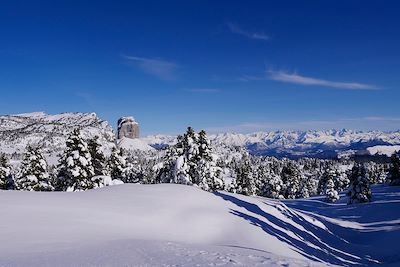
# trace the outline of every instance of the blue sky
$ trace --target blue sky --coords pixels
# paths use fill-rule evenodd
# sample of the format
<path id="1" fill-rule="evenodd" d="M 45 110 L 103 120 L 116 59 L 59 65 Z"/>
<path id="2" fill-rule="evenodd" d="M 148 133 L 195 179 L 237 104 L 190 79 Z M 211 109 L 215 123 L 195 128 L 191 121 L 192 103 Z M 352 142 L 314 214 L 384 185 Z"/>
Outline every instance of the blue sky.
<path id="1" fill-rule="evenodd" d="M 400 6 L 397 1 L 136 1 L 97 1 L 95 5 L 89 1 L 14 1 L 2 2 L 0 16 L 0 114 L 7 114 L 38 111 L 53 113 L 75 111 L 94 112 L 114 125 L 119 116 L 133 115 L 139 122 L 143 134 L 182 132 L 188 125 L 213 132 L 248 132 L 283 129 L 324 129 L 337 128 L 395 130 L 400 128 L 400 74 L 400 17 L 398 13 Z"/>

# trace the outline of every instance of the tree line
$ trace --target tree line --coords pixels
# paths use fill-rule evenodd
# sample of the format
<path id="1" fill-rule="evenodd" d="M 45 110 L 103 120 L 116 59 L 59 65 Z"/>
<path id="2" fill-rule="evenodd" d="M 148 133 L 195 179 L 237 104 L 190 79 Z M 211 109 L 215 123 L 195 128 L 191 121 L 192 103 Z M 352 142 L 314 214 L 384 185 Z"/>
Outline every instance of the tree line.
<path id="1" fill-rule="evenodd" d="M 18 171 L 13 172 L 5 155 L 0 155 L 0 189 L 35 191 L 82 191 L 105 186 L 111 183 L 104 177 L 111 177 L 112 181 L 120 181 L 124 183 L 176 183 L 197 186 L 206 191 L 224 190 L 245 195 L 254 195 L 282 199 L 305 198 L 316 195 L 325 195 L 326 201 L 335 203 L 339 198 L 339 192 L 347 192 L 349 203 L 370 201 L 371 197 L 370 184 L 379 183 L 387 183 L 393 185 L 400 185 L 400 160 L 397 152 L 392 155 L 390 164 L 364 163 L 306 158 L 291 160 L 283 158 L 252 156 L 243 147 L 213 146 L 210 142 L 205 131 L 195 132 L 190 126 L 183 135 L 178 136 L 176 143 L 161 151 L 153 152 L 128 152 L 115 146 L 109 155 L 105 155 L 97 136 L 86 141 L 77 130 L 73 130 L 66 141 L 66 147 L 59 159 L 58 165 L 54 168 L 49 166 L 39 148 L 28 146 Z"/>

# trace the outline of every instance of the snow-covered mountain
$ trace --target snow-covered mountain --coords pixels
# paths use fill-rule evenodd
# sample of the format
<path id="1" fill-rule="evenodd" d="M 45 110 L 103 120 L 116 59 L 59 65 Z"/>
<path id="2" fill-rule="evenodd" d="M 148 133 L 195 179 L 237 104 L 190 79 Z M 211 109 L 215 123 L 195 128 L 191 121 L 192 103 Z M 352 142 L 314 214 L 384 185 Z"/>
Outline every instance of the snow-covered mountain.
<path id="1" fill-rule="evenodd" d="M 400 145 L 400 131 L 390 132 L 373 131 L 367 132 L 347 130 L 333 130 L 321 131 L 312 130 L 308 131 L 289 131 L 261 132 L 249 134 L 229 133 L 214 134 L 209 136 L 213 144 L 218 147 L 229 146 L 238 146 L 247 148 L 254 155 L 284 156 L 293 158 L 306 156 L 310 157 L 329 158 L 357 153 L 371 154 L 382 153 L 373 147 L 385 147 L 385 151 L 396 150 L 396 145 Z M 106 151 L 114 145 L 115 135 L 112 128 L 108 122 L 99 118 L 95 113 L 66 113 L 54 115 L 49 115 L 42 112 L 0 116 L 0 151 L 17 158 L 24 152 L 27 145 L 32 144 L 41 146 L 46 154 L 56 155 L 64 149 L 66 137 L 73 128 L 80 128 L 83 135 L 88 138 L 98 135 Z M 120 140 L 119 144 L 126 149 L 131 150 L 137 149 L 147 151 L 151 150 L 150 146 L 157 149 L 176 143 L 176 137 L 169 135 L 153 135 L 138 139 Z"/>
<path id="2" fill-rule="evenodd" d="M 209 136 L 212 142 L 216 145 L 241 146 L 246 147 L 250 153 L 260 155 L 298 157 L 307 156 L 313 157 L 328 158 L 334 157 L 347 152 L 355 153 L 357 152 L 368 153 L 367 148 L 379 145 L 391 146 L 400 144 L 400 131 L 391 132 L 371 131 L 367 132 L 347 130 L 332 130 L 289 131 L 263 132 L 248 134 L 226 133 L 211 135 Z M 143 140 L 153 147 L 160 147 L 174 143 L 176 139 L 172 136 L 168 136 L 156 135 L 143 138 Z"/>
<path id="3" fill-rule="evenodd" d="M 94 113 L 65 113 L 54 115 L 49 115 L 43 112 L 37 112 L 33 113 L 29 113 L 13 115 L 6 115 L 0 116 L 0 152 L 5 153 L 17 158 L 24 152 L 28 144 L 40 146 L 46 154 L 56 155 L 65 148 L 65 141 L 69 133 L 75 128 L 79 128 L 84 137 L 89 138 L 96 135 L 100 137 L 100 141 L 106 148 L 110 148 L 114 143 L 115 136 L 112 128 L 107 121 L 101 119 Z"/>

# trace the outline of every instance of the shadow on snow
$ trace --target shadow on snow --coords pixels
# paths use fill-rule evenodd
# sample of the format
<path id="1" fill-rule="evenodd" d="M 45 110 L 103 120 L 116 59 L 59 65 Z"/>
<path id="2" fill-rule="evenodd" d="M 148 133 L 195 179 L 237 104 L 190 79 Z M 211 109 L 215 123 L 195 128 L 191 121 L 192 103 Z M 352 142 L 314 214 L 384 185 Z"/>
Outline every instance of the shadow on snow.
<path id="1" fill-rule="evenodd" d="M 283 204 L 275 203 L 280 206 L 280 210 L 289 221 L 284 221 L 262 210 L 258 205 L 244 201 L 234 196 L 219 192 L 214 194 L 227 201 L 231 202 L 237 206 L 243 208 L 248 212 L 253 213 L 256 217 L 250 214 L 235 209 L 231 209 L 231 213 L 248 221 L 253 225 L 259 227 L 266 233 L 289 245 L 295 251 L 307 258 L 319 262 L 345 266 L 366 265 L 377 264 L 378 262 L 370 259 L 368 255 L 362 255 L 347 241 L 335 235 L 326 229 L 320 228 L 306 220 L 296 212 L 288 208 Z M 304 230 L 298 228 L 293 224 L 289 224 L 290 220 L 304 227 Z M 289 234 L 291 231 L 297 238 Z M 273 203 L 265 203 L 269 206 Z M 260 215 L 262 219 L 258 218 Z"/>

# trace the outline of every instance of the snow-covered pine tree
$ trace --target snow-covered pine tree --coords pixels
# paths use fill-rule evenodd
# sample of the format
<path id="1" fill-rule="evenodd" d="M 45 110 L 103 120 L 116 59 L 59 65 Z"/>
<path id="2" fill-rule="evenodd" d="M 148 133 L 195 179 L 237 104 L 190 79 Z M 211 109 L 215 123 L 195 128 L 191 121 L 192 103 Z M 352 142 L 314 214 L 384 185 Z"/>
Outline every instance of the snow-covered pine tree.
<path id="1" fill-rule="evenodd" d="M 224 182 L 221 176 L 222 169 L 217 166 L 217 158 L 213 155 L 211 147 L 210 142 L 205 131 L 203 130 L 199 132 L 197 140 L 198 154 L 198 161 L 194 163 L 196 163 L 198 170 L 194 173 L 198 175 L 197 179 L 196 178 L 193 180 L 198 180 L 198 184 L 202 189 L 210 191 L 220 190 L 224 188 Z"/>
<path id="2" fill-rule="evenodd" d="M 94 137 L 88 140 L 88 149 L 92 159 L 92 163 L 94 170 L 94 174 L 97 175 L 105 175 L 106 173 L 106 159 L 102 150 L 102 147 L 99 141 L 99 137 L 98 136 L 94 136 Z"/>
<path id="3" fill-rule="evenodd" d="M 327 202 L 333 203 L 337 201 L 339 199 L 339 195 L 337 191 L 335 189 L 335 185 L 333 180 L 329 178 L 326 184 L 326 188 L 325 193 Z"/>
<path id="4" fill-rule="evenodd" d="M 200 177 L 200 181 L 199 186 L 203 189 L 207 191 L 213 191 L 220 190 L 224 189 L 225 186 L 224 181 L 221 176 L 222 172 L 222 170 L 220 167 L 216 166 L 216 161 L 214 160 L 208 161 L 205 159 L 201 159 L 198 163 L 198 167 L 199 171 L 198 172 Z"/>
<path id="5" fill-rule="evenodd" d="M 387 178 L 387 173 L 385 171 L 384 166 L 381 165 L 383 164 L 379 165 L 377 172 L 378 172 L 377 176 L 376 183 L 381 184 L 385 183 Z"/>
<path id="6" fill-rule="evenodd" d="M 198 135 L 198 145 L 199 157 L 207 160 L 210 161 L 212 160 L 212 151 L 210 142 L 205 131 L 203 130 L 201 130 Z"/>
<path id="7" fill-rule="evenodd" d="M 391 157 L 391 166 L 389 170 L 389 172 L 388 179 L 391 185 L 400 185 L 400 159 L 397 153 L 393 153 Z"/>
<path id="8" fill-rule="evenodd" d="M 174 183 L 175 177 L 175 167 L 177 159 L 183 154 L 183 150 L 182 148 L 178 148 L 177 145 L 172 145 L 174 146 L 170 146 L 165 150 L 164 155 L 161 162 L 153 166 L 152 171 L 156 172 L 155 177 L 155 183 Z M 182 136 L 178 136 L 178 144 L 182 138 Z"/>
<path id="9" fill-rule="evenodd" d="M 265 165 L 261 164 L 258 164 L 258 166 L 254 174 L 255 178 L 256 192 L 255 194 L 260 196 L 264 194 L 265 187 L 268 182 L 268 180 L 270 177 L 270 172 L 269 168 Z"/>
<path id="10" fill-rule="evenodd" d="M 137 156 L 133 155 L 129 152 L 126 158 L 125 178 L 125 183 L 134 183 L 143 182 L 144 175 L 142 167 L 139 163 L 139 159 Z"/>
<path id="11" fill-rule="evenodd" d="M 300 187 L 298 192 L 297 195 L 298 198 L 306 198 L 310 197 L 310 192 L 309 188 L 311 187 L 311 184 L 310 184 L 312 180 L 308 177 L 303 174 L 302 174 L 300 178 Z"/>
<path id="12" fill-rule="evenodd" d="M 323 195 L 325 194 L 327 189 L 327 185 L 328 181 L 332 180 L 333 182 L 339 179 L 336 178 L 337 173 L 335 169 L 332 165 L 329 164 L 324 170 L 318 183 L 318 194 Z"/>
<path id="13" fill-rule="evenodd" d="M 348 189 L 348 187 L 350 183 L 350 181 L 345 171 L 342 171 L 337 168 L 336 167 L 335 174 L 335 180 L 333 180 L 334 184 L 335 184 L 335 188 L 338 192 L 342 192 Z"/>
<path id="14" fill-rule="evenodd" d="M 273 173 L 268 173 L 266 178 L 266 182 L 264 185 L 264 190 L 263 188 L 262 196 L 269 197 L 269 198 L 282 199 L 284 198 L 282 194 L 283 184 L 282 180 L 280 176 Z"/>
<path id="15" fill-rule="evenodd" d="M 175 163 L 174 170 L 174 183 L 180 184 L 193 185 L 192 180 L 190 176 L 190 166 L 187 159 L 184 155 L 178 157 Z"/>
<path id="16" fill-rule="evenodd" d="M 288 199 L 295 199 L 299 192 L 300 188 L 300 180 L 301 176 L 300 173 L 299 168 L 295 162 L 289 161 L 282 169 L 281 174 L 282 180 L 284 184 L 284 197 Z"/>
<path id="17" fill-rule="evenodd" d="M 250 196 L 255 195 L 256 191 L 255 178 L 254 180 L 253 172 L 250 161 L 248 155 L 244 155 L 242 165 L 237 169 L 236 174 L 236 193 L 242 194 Z"/>
<path id="18" fill-rule="evenodd" d="M 39 149 L 28 145 L 22 163 L 22 167 L 19 178 L 16 181 L 17 188 L 20 190 L 31 191 L 52 191 L 55 189 L 51 184 L 51 180 L 47 168 L 47 163 Z"/>
<path id="19" fill-rule="evenodd" d="M 75 129 L 69 136 L 66 142 L 66 148 L 61 158 L 60 159 L 58 180 L 57 184 L 58 190 L 79 191 L 91 189 L 100 186 L 100 181 L 95 181 L 92 179 L 94 175 L 94 170 L 92 165 L 91 156 L 88 150 L 87 143 L 83 139 L 78 129 Z"/>
<path id="20" fill-rule="evenodd" d="M 0 189 L 3 190 L 13 190 L 14 188 L 14 181 L 11 172 L 11 168 L 5 155 L 5 154 L 0 153 Z"/>
<path id="21" fill-rule="evenodd" d="M 111 153 L 111 154 L 108 160 L 108 168 L 110 175 L 112 179 L 119 179 L 125 182 L 126 182 L 126 174 L 127 164 L 126 157 L 124 154 L 124 150 L 121 148 L 113 147 Z"/>
<path id="22" fill-rule="evenodd" d="M 363 203 L 368 202 L 370 201 L 372 196 L 369 184 L 369 180 L 368 178 L 366 169 L 364 165 L 360 164 L 356 163 L 358 164 L 355 164 L 351 172 L 349 189 L 347 193 L 348 197 L 348 204 L 357 203 Z"/>
<path id="23" fill-rule="evenodd" d="M 187 170 L 190 183 L 198 185 L 200 184 L 200 177 L 199 173 L 198 164 L 200 160 L 198 141 L 198 137 L 193 128 L 189 127 L 188 127 L 186 132 L 183 136 L 183 147 L 184 155 L 186 159 L 185 162 L 188 168 Z"/>

